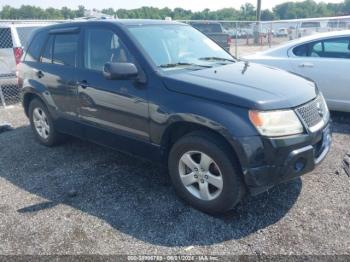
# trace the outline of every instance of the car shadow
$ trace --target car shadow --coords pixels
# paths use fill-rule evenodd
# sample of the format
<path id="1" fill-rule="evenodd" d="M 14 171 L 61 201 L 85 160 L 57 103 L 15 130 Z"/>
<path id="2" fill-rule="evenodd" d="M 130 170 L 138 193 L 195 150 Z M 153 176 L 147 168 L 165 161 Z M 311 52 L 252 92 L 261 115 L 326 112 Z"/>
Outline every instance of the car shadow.
<path id="1" fill-rule="evenodd" d="M 350 113 L 344 112 L 331 111 L 331 118 L 333 122 L 332 129 L 333 133 L 346 134 L 350 134 Z"/>
<path id="2" fill-rule="evenodd" d="M 86 142 L 74 139 L 70 139 L 66 144 L 53 148 L 49 148 L 42 146 L 35 142 L 29 127 L 20 127 L 11 132 L 3 133 L 0 137 L 0 155 L 1 177 L 19 187 L 46 200 L 17 210 L 19 216 L 26 213 L 41 212 L 55 207 L 60 204 L 64 204 L 105 221 L 115 229 L 138 239 L 149 243 L 168 247 L 198 245 L 209 245 L 233 239 L 239 239 L 271 225 L 282 219 L 293 206 L 299 196 L 302 186 L 301 180 L 297 179 L 285 184 L 281 184 L 268 192 L 254 197 L 250 196 L 246 198 L 232 211 L 223 215 L 212 216 L 198 211 L 185 204 L 176 196 L 166 171 L 157 165 Z"/>

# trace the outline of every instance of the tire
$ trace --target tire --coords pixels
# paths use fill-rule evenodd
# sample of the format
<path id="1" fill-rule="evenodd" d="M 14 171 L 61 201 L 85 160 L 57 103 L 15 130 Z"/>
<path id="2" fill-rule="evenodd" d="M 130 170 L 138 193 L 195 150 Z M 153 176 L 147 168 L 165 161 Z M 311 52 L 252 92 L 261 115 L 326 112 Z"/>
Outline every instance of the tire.
<path id="1" fill-rule="evenodd" d="M 234 208 L 240 201 L 245 193 L 245 187 L 242 181 L 242 173 L 239 165 L 233 154 L 227 145 L 214 135 L 199 131 L 191 133 L 179 139 L 172 147 L 169 154 L 168 163 L 169 173 L 173 184 L 178 195 L 196 209 L 209 213 L 224 213 Z M 193 171 L 197 168 L 188 168 L 194 163 L 191 161 L 187 164 L 189 157 L 200 167 L 196 169 L 203 169 L 197 173 Z M 202 165 L 202 163 L 211 163 L 208 168 L 201 166 L 207 166 L 207 164 Z M 193 184 L 185 186 L 188 182 Z M 215 181 L 215 187 L 211 183 Z M 205 177 L 208 173 L 212 175 Z M 212 179 L 215 172 L 215 179 Z M 206 190 L 207 184 L 209 189 Z"/>
<path id="2" fill-rule="evenodd" d="M 52 118 L 45 104 L 40 100 L 35 98 L 30 102 L 29 109 L 29 118 L 32 130 L 34 134 L 37 141 L 42 144 L 50 147 L 61 143 L 63 139 L 63 135 L 58 133 L 55 129 Z M 48 127 L 48 130 L 42 130 L 42 132 L 39 132 L 40 128 L 37 127 L 35 122 L 38 122 L 38 119 L 40 119 L 42 124 L 40 125 L 43 126 Z M 38 111 L 40 116 L 41 114 L 41 119 L 37 117 Z M 42 129 L 47 129 L 43 127 Z"/>

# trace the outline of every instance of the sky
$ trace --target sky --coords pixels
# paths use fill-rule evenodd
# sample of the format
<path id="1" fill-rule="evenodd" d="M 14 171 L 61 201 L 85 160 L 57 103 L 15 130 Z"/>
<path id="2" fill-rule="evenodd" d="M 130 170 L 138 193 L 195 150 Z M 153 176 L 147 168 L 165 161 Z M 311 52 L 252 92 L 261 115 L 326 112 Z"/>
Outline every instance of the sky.
<path id="1" fill-rule="evenodd" d="M 100 10 L 102 9 L 111 7 L 115 9 L 123 8 L 128 9 L 138 8 L 144 6 L 150 6 L 162 8 L 164 7 L 168 7 L 172 9 L 176 7 L 181 7 L 185 9 L 190 9 L 194 11 L 199 11 L 208 8 L 212 10 L 215 10 L 228 7 L 233 7 L 237 9 L 244 3 L 248 2 L 256 5 L 256 0 L 184 0 L 96 0 L 45 0 L 1 0 L 0 7 L 7 5 L 18 7 L 22 5 L 35 5 L 44 8 L 50 7 L 59 8 L 66 6 L 75 9 L 79 5 L 84 5 L 87 9 L 91 9 L 95 8 Z M 288 1 L 286 0 L 262 0 L 262 9 L 270 9 L 275 5 Z M 324 2 L 339 3 L 344 1 L 342 0 L 316 0 L 316 2 Z M 298 0 L 293 1 L 297 2 Z"/>

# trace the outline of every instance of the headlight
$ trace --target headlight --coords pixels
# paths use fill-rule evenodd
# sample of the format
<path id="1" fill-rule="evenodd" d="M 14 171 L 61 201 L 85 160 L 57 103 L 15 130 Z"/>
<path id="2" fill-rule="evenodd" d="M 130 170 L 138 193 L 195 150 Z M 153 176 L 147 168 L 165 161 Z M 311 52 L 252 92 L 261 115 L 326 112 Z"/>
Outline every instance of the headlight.
<path id="1" fill-rule="evenodd" d="M 321 98 L 323 103 L 324 116 L 323 117 L 324 122 L 327 123 L 329 121 L 330 115 L 329 109 L 326 101 L 323 95 L 324 94 L 321 94 Z"/>
<path id="2" fill-rule="evenodd" d="M 249 111 L 249 117 L 254 126 L 255 126 L 261 135 L 272 137 L 285 136 L 298 134 L 303 133 L 304 129 L 299 119 L 293 110 L 279 110 L 277 111 Z"/>

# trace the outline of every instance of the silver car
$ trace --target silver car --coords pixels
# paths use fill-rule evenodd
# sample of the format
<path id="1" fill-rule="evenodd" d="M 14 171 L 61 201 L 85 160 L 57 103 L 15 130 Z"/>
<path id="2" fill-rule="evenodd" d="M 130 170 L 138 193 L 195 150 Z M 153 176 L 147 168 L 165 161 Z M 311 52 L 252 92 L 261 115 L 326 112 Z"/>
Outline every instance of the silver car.
<path id="1" fill-rule="evenodd" d="M 38 24 L 32 23 L 20 24 L 22 23 L 4 23 L 0 25 L 0 106 L 6 100 L 18 96 L 16 73 L 16 66 L 20 61 L 23 51 L 23 49 L 30 35 L 36 28 L 47 25 L 47 23 Z"/>

